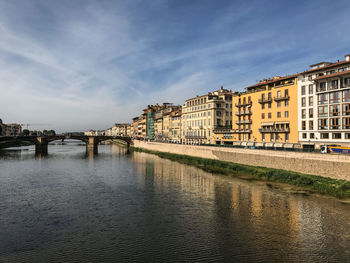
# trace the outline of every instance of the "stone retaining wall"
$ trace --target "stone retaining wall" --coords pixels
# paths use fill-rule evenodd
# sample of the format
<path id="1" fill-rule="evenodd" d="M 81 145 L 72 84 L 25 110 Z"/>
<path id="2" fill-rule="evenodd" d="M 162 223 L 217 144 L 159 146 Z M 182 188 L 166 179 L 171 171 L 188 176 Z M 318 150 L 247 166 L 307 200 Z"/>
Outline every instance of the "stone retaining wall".
<path id="1" fill-rule="evenodd" d="M 261 166 L 271 168 L 281 169 L 310 174 L 333 178 L 336 179 L 342 179 L 350 181 L 350 156 L 345 155 L 341 155 L 310 153 L 291 152 L 264 150 L 256 150 L 236 148 L 229 148 L 206 146 L 201 146 L 174 144 L 150 142 L 146 142 L 135 140 L 133 146 L 156 151 L 195 156 L 205 158 L 214 159 L 255 166 Z"/>

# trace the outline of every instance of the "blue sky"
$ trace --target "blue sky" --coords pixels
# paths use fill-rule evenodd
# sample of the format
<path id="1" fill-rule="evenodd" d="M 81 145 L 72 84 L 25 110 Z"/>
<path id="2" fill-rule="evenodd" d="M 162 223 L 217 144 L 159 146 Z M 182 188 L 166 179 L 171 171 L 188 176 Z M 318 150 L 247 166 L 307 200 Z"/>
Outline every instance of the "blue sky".
<path id="1" fill-rule="evenodd" d="M 42 124 L 47 125 L 32 128 L 66 131 L 109 128 L 114 122 L 130 122 L 132 117 L 139 115 L 142 109 L 149 104 L 168 102 L 182 104 L 186 98 L 205 93 L 223 86 L 234 91 L 239 91 L 263 78 L 300 72 L 317 62 L 343 60 L 345 54 L 350 53 L 350 1 L 278 1 L 270 0 L 248 1 L 166 0 L 90 1 L 86 0 L 64 1 L 45 0 L 41 1 L 0 0 L 0 118 L 7 123 L 12 122 Z"/>

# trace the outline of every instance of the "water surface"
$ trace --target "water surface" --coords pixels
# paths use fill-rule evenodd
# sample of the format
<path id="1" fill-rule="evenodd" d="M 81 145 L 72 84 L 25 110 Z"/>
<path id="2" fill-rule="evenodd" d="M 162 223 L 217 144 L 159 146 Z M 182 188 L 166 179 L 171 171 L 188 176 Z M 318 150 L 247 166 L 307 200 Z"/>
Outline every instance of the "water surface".
<path id="1" fill-rule="evenodd" d="M 189 262 L 350 262 L 350 206 L 328 197 L 296 195 L 268 187 L 264 182 L 248 181 L 207 173 L 197 168 L 164 159 L 144 153 L 129 153 L 115 145 L 100 145 L 98 156 L 86 156 L 84 147 L 70 143 L 66 145 L 49 145 L 49 157 L 35 157 L 33 147 L 21 148 L 23 151 L 0 151 L 0 262 Z"/>

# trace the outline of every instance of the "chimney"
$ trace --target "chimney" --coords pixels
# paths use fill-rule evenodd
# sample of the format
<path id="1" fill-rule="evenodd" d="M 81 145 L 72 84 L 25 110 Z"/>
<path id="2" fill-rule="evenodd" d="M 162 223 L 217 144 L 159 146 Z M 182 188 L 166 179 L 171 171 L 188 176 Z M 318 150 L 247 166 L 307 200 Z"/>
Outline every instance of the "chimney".
<path id="1" fill-rule="evenodd" d="M 350 61 L 350 54 L 346 55 L 345 54 L 345 59 L 346 61 Z"/>

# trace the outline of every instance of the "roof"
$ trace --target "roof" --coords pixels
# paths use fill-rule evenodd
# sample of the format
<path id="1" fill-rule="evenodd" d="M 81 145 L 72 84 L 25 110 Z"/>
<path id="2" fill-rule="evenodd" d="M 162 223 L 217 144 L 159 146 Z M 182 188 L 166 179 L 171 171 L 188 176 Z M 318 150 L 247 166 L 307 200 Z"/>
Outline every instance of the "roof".
<path id="1" fill-rule="evenodd" d="M 346 74 L 350 74 L 350 70 L 346 70 L 348 71 L 339 72 L 332 74 L 330 74 L 318 77 L 313 80 L 319 80 L 328 78 L 336 76 L 338 76 Z"/>
<path id="2" fill-rule="evenodd" d="M 333 64 L 335 63 L 332 62 L 321 62 L 314 64 L 310 65 L 310 67 L 312 67 L 323 64 L 330 64 L 328 65 Z"/>
<path id="3" fill-rule="evenodd" d="M 341 65 L 346 64 L 350 64 L 350 61 L 344 61 L 346 60 L 338 62 L 337 63 L 333 63 L 330 65 L 319 68 L 313 69 L 308 70 L 301 73 L 299 74 L 304 74 L 313 72 L 317 71 L 321 71 L 322 70 L 331 68 Z"/>
<path id="4" fill-rule="evenodd" d="M 274 83 L 279 81 L 297 77 L 300 74 L 292 74 L 294 75 L 289 75 L 282 77 L 281 77 L 274 79 L 269 80 L 260 82 L 254 85 L 252 85 L 245 88 L 247 89 L 251 89 L 249 88 L 257 87 L 268 84 Z"/>

